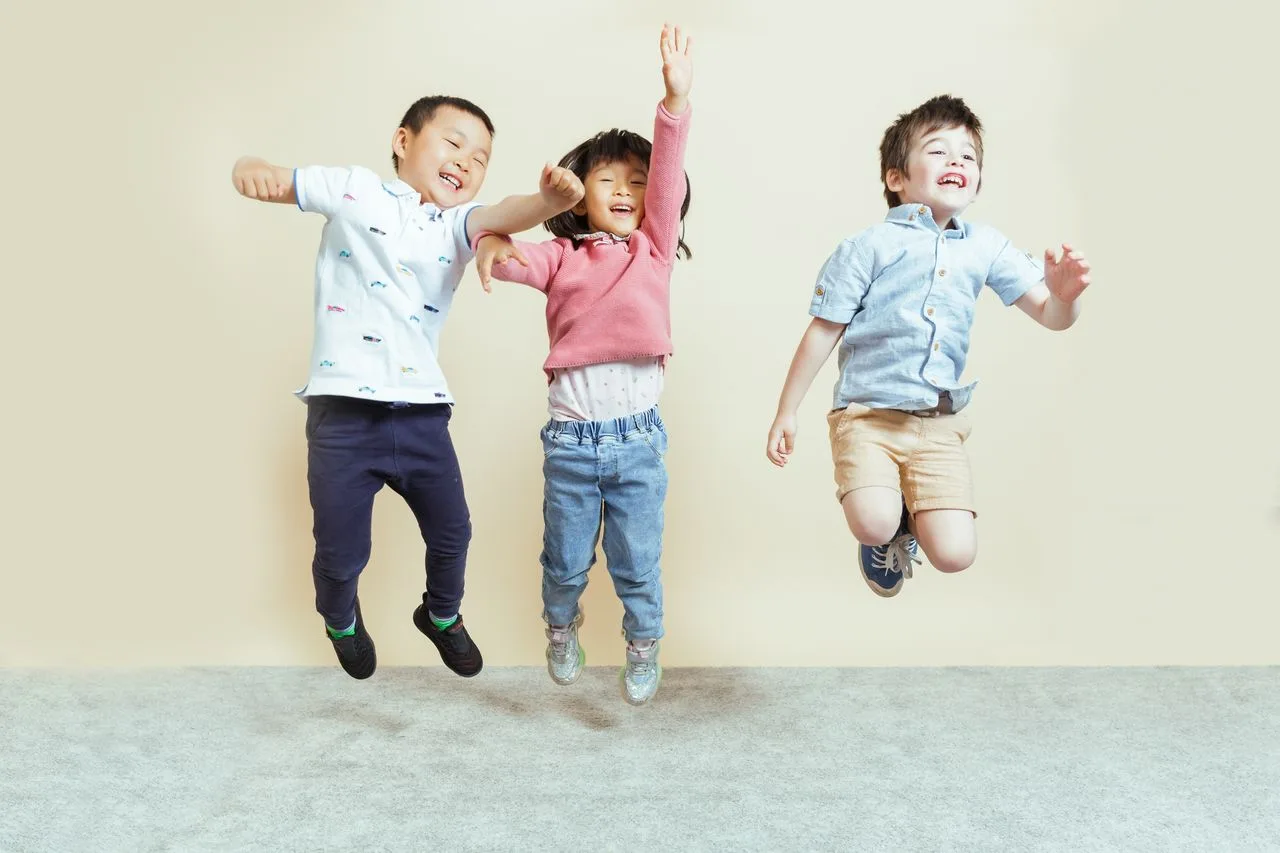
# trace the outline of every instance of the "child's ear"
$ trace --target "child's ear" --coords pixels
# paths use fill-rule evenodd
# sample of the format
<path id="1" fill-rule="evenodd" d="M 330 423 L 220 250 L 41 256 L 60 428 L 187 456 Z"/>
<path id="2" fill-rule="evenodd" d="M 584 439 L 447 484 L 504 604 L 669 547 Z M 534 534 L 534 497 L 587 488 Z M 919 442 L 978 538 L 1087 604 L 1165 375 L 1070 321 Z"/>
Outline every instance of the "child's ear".
<path id="1" fill-rule="evenodd" d="M 576 215 L 585 217 L 587 212 L 585 201 L 579 203 L 572 208 L 572 212 Z"/>
<path id="2" fill-rule="evenodd" d="M 901 192 L 905 186 L 905 175 L 900 169 L 892 168 L 887 171 L 885 178 L 885 186 L 891 191 L 897 193 Z"/>
<path id="3" fill-rule="evenodd" d="M 401 159 L 405 157 L 408 138 L 408 129 L 399 126 L 393 134 L 392 143 L 393 152 Z"/>

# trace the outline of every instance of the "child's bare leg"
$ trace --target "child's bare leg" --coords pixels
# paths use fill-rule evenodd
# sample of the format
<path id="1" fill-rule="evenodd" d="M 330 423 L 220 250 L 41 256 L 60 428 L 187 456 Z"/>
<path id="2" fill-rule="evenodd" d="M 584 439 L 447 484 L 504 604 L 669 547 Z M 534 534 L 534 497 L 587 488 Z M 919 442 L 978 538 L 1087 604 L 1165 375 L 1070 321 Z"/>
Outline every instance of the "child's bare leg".
<path id="1" fill-rule="evenodd" d="M 890 542 L 898 531 L 902 515 L 902 495 L 898 490 L 882 486 L 869 486 L 855 489 L 846 494 L 841 502 L 849 528 L 860 543 L 870 546 L 880 546 Z"/>
<path id="2" fill-rule="evenodd" d="M 940 571 L 950 573 L 962 571 L 972 565 L 976 556 L 976 524 L 974 514 L 966 510 L 929 510 L 914 514 L 911 524 L 912 531 L 932 565 Z"/>

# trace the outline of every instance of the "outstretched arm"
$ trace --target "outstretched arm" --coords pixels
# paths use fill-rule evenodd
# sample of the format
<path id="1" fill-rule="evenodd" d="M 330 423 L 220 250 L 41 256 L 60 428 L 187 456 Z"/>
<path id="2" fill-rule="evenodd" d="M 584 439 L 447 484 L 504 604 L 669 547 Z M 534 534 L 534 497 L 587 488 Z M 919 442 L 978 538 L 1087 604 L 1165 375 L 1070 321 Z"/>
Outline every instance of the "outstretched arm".
<path id="1" fill-rule="evenodd" d="M 572 171 L 548 163 L 544 166 L 538 193 L 511 196 L 496 204 L 475 209 L 468 218 L 467 229 L 472 238 L 483 231 L 506 235 L 516 234 L 532 228 L 570 209 L 580 201 L 585 193 L 582 183 Z"/>
<path id="2" fill-rule="evenodd" d="M 476 238 L 476 267 L 483 289 L 491 293 L 490 278 L 527 285 L 541 291 L 546 291 L 563 258 L 563 247 L 554 240 L 536 244 L 515 241 L 506 236 L 490 233 L 481 233 Z"/>
<path id="3" fill-rule="evenodd" d="M 238 192 L 248 198 L 269 202 L 287 204 L 296 203 L 296 198 L 293 179 L 293 169 L 274 165 L 258 157 L 246 156 L 240 158 L 233 167 L 232 182 Z"/>
<path id="4" fill-rule="evenodd" d="M 1061 331 L 1069 328 L 1074 324 L 1080 313 L 1079 297 L 1090 284 L 1090 266 L 1082 254 L 1067 244 L 1063 244 L 1061 259 L 1056 258 L 1054 250 L 1045 250 L 1045 277 L 1043 282 L 1033 287 L 1015 302 L 1016 306 L 1045 328 L 1055 331 Z"/>

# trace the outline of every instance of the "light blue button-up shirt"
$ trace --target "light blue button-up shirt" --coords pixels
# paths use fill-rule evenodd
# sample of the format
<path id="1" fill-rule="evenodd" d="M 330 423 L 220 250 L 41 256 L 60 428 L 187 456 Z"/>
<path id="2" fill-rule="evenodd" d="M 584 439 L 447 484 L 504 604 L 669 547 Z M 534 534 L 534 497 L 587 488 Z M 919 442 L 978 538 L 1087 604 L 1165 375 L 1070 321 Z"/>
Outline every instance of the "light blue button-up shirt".
<path id="1" fill-rule="evenodd" d="M 810 315 L 846 326 L 839 353 L 840 376 L 836 384 L 833 407 L 840 410 L 855 402 L 873 408 L 920 410 L 937 406 L 941 390 L 950 392 L 956 412 L 968 404 L 976 383 L 959 384 L 965 367 L 976 300 L 984 284 L 990 286 L 1008 307 L 1043 279 L 1043 265 L 1012 246 L 1009 240 L 990 227 L 954 220 L 957 227 L 941 230 L 927 206 L 908 204 L 891 209 L 885 221 L 843 241 L 824 264 L 813 292 Z"/>

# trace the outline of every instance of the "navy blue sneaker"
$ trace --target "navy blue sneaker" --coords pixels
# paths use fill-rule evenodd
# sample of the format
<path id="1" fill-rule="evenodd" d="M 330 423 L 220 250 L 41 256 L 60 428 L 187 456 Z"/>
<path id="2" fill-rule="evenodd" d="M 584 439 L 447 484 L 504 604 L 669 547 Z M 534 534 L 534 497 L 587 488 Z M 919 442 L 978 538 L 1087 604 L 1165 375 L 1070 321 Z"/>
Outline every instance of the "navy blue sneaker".
<path id="1" fill-rule="evenodd" d="M 881 546 L 860 545 L 860 565 L 864 579 L 873 592 L 882 597 L 892 597 L 900 591 L 904 579 L 912 576 L 912 564 L 921 562 L 918 556 L 918 543 L 908 530 L 908 514 L 904 505 L 900 525 L 891 542 Z"/>

